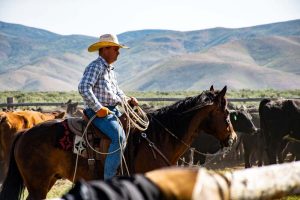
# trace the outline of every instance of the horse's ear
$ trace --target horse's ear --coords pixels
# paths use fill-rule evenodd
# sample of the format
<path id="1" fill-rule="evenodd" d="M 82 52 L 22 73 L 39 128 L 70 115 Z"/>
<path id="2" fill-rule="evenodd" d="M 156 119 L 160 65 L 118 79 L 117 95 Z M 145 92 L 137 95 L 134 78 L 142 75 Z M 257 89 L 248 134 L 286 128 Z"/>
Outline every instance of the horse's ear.
<path id="1" fill-rule="evenodd" d="M 218 100 L 219 100 L 223 99 L 225 95 L 227 90 L 227 86 L 224 86 L 224 87 L 218 94 L 216 98 Z"/>
<path id="2" fill-rule="evenodd" d="M 213 93 L 214 89 L 213 85 L 212 84 L 210 87 L 210 91 L 212 91 Z"/>

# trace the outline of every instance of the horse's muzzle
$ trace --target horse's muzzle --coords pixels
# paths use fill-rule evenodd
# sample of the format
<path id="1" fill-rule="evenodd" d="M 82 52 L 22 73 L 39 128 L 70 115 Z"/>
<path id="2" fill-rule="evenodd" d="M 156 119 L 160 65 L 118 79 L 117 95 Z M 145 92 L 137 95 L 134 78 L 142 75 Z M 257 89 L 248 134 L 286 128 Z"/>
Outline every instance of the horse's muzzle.
<path id="1" fill-rule="evenodd" d="M 234 135 L 231 135 L 227 137 L 229 138 L 221 143 L 222 147 L 232 147 L 234 143 L 235 143 L 237 138 L 235 133 Z"/>

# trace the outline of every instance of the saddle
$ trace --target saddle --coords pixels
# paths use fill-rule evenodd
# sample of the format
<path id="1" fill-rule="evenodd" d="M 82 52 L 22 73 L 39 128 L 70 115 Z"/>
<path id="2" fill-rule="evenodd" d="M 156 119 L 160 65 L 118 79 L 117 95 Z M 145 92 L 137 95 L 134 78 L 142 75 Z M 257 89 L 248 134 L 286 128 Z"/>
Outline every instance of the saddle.
<path id="1" fill-rule="evenodd" d="M 94 171 L 95 165 L 96 160 L 102 161 L 104 164 L 105 157 L 106 159 L 106 154 L 100 154 L 95 152 L 94 150 L 103 153 L 107 153 L 111 140 L 91 123 L 90 124 L 84 136 L 83 135 L 89 121 L 90 120 L 84 114 L 82 118 L 71 117 L 67 119 L 67 123 L 70 130 L 75 135 L 74 140 L 74 145 L 73 152 L 83 157 L 88 159 L 89 169 Z M 126 115 L 123 115 L 119 118 L 123 125 L 123 127 L 127 127 L 127 122 Z"/>
<path id="2" fill-rule="evenodd" d="M 74 141 L 74 145 L 73 152 L 77 154 L 77 153 L 81 156 L 90 159 L 100 160 L 105 159 L 105 156 L 100 156 L 104 154 L 99 154 L 94 151 L 93 149 L 100 152 L 107 153 L 108 151 L 109 146 L 110 142 L 110 139 L 98 129 L 94 127 L 94 126 L 91 122 L 84 136 L 83 135 L 88 123 L 89 119 L 85 116 L 84 116 L 81 118 L 72 117 L 67 119 L 68 126 L 71 132 L 73 132 L 75 136 Z"/>

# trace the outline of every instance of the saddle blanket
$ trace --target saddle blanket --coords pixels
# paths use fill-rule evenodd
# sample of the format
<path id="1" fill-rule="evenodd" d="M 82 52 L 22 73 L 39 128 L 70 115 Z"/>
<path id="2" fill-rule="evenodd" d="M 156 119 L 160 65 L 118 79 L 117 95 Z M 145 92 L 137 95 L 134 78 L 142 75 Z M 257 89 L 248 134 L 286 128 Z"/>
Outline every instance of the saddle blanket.
<path id="1" fill-rule="evenodd" d="M 68 119 L 67 119 L 58 124 L 58 132 L 56 142 L 56 147 L 57 147 L 65 151 L 73 151 L 74 154 L 78 154 L 84 158 L 88 158 L 88 154 L 87 149 L 88 146 L 85 140 L 82 136 L 75 134 L 70 128 L 68 124 Z M 98 147 L 92 147 L 99 151 L 98 145 L 99 146 L 100 141 L 99 137 L 92 142 Z M 100 159 L 97 155 L 95 159 Z"/>

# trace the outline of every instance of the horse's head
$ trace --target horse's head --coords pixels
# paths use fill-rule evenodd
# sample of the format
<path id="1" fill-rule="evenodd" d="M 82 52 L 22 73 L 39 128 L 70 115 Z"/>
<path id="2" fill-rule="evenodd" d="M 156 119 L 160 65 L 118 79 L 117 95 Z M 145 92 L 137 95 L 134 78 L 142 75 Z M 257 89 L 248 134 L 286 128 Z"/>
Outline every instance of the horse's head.
<path id="1" fill-rule="evenodd" d="M 211 102 L 210 106 L 208 104 L 209 109 L 207 109 L 207 112 L 210 112 L 207 116 L 203 123 L 202 122 L 203 130 L 207 133 L 213 135 L 218 139 L 220 140 L 222 146 L 230 146 L 233 144 L 237 137 L 230 120 L 229 112 L 227 108 L 227 100 L 225 96 L 227 89 L 226 85 L 221 91 L 215 91 L 212 85 L 210 89 L 208 92 L 207 90 L 205 95 L 210 96 Z"/>

